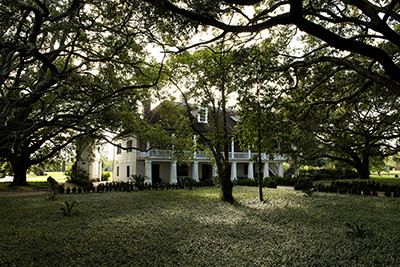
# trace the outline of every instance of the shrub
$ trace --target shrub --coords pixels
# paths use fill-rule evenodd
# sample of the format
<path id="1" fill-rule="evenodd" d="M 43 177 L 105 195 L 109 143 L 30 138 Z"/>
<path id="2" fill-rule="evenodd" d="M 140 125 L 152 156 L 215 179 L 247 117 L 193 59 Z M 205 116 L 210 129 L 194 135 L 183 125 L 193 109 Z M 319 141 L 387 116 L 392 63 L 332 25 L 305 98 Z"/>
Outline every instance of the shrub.
<path id="1" fill-rule="evenodd" d="M 70 216 L 72 215 L 72 211 L 74 207 L 75 207 L 80 203 L 76 200 L 71 203 L 68 203 L 66 200 L 63 204 L 63 207 L 61 207 L 62 212 L 63 210 L 63 215 L 66 216 Z"/>
<path id="2" fill-rule="evenodd" d="M 51 190 L 48 190 L 46 198 L 49 200 L 56 200 L 57 198 L 57 191 L 54 191 L 50 189 Z"/>
<path id="3" fill-rule="evenodd" d="M 64 184 L 62 184 L 58 186 L 58 193 L 63 194 L 65 191 Z"/>
<path id="4" fill-rule="evenodd" d="M 50 187 L 49 191 L 47 193 L 47 199 L 51 200 L 55 200 L 57 197 L 58 192 L 58 188 L 59 186 L 57 181 L 50 176 L 47 179 L 48 184 L 49 182 Z"/>
<path id="5" fill-rule="evenodd" d="M 384 195 L 387 197 L 391 197 L 392 195 L 392 193 L 390 187 L 389 187 L 384 191 Z"/>
<path id="6" fill-rule="evenodd" d="M 313 188 L 313 183 L 311 179 L 305 178 L 299 178 L 294 186 L 294 189 L 297 190 L 307 190 Z"/>
<path id="7" fill-rule="evenodd" d="M 265 178 L 264 178 L 263 182 L 263 186 L 269 188 L 277 188 L 277 184 L 278 185 L 276 177 L 267 177 Z"/>
<path id="8" fill-rule="evenodd" d="M 138 175 L 133 175 L 128 178 L 128 179 L 134 183 L 135 188 L 138 188 L 138 190 L 143 190 L 145 188 L 146 182 L 147 177 L 146 176 Z"/>
<path id="9" fill-rule="evenodd" d="M 111 175 L 109 172 L 104 172 L 103 171 L 101 180 L 104 181 L 108 181 L 110 179 Z"/>
<path id="10" fill-rule="evenodd" d="M 350 236 L 362 238 L 362 239 L 366 237 L 372 233 L 372 231 L 371 230 L 366 228 L 365 225 L 367 224 L 362 224 L 358 225 L 358 224 L 354 222 L 352 223 L 348 223 L 344 224 L 350 229 L 346 233 Z"/>
<path id="11" fill-rule="evenodd" d="M 78 167 L 77 167 L 76 163 L 74 163 L 71 168 L 71 171 L 67 172 L 66 171 L 67 179 L 68 181 L 78 186 L 85 187 L 89 187 L 94 184 L 90 181 L 89 180 L 89 174 L 85 171 Z"/>
<path id="12" fill-rule="evenodd" d="M 359 175 L 357 172 L 349 170 L 345 170 L 327 169 L 309 169 L 307 170 L 300 170 L 299 173 L 300 176 L 308 177 L 310 179 L 314 181 L 321 180 L 326 180 L 345 179 L 355 179 L 359 177 Z"/>

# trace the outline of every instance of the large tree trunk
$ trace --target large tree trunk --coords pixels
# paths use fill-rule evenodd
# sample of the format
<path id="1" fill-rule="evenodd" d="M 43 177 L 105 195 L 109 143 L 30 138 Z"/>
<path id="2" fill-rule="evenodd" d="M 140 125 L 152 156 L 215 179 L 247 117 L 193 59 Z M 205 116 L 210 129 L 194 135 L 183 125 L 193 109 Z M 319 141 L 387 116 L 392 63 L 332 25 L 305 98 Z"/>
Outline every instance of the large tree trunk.
<path id="1" fill-rule="evenodd" d="M 363 156 L 362 163 L 357 166 L 356 167 L 357 172 L 358 172 L 360 180 L 361 179 L 368 179 L 370 178 L 369 161 L 369 157 L 367 156 Z"/>
<path id="2" fill-rule="evenodd" d="M 233 193 L 232 195 L 233 188 L 233 184 L 230 178 L 229 168 L 229 164 L 227 163 L 221 163 L 218 171 L 219 173 L 219 178 L 221 183 L 222 199 L 224 201 L 229 203 L 233 203 L 234 202 Z"/>
<path id="3" fill-rule="evenodd" d="M 12 165 L 14 176 L 13 182 L 9 185 L 9 187 L 20 186 L 25 186 L 29 185 L 27 182 L 26 174 L 28 169 L 30 166 L 29 162 L 29 158 L 20 157 L 16 160 L 11 160 L 10 163 Z"/>

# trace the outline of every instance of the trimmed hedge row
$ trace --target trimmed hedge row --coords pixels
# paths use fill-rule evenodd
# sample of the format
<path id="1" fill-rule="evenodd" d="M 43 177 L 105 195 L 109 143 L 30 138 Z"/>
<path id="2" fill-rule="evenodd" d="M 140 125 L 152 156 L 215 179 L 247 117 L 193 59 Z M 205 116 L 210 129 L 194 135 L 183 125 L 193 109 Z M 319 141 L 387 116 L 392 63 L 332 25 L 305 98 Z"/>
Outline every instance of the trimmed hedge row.
<path id="1" fill-rule="evenodd" d="M 283 186 L 292 186 L 297 190 L 305 190 L 313 188 L 313 183 L 311 179 L 304 177 L 295 178 L 289 177 L 282 177 L 273 176 L 269 177 L 263 178 L 262 182 L 262 186 L 264 187 L 271 188 L 277 188 L 278 185 Z M 242 178 L 244 179 L 236 179 L 234 182 L 235 185 L 248 186 L 258 186 L 258 179 Z"/>
<path id="2" fill-rule="evenodd" d="M 54 185 L 53 181 L 48 183 L 52 184 L 51 188 L 59 193 L 80 193 L 99 192 L 126 191 L 126 192 L 138 190 L 153 190 L 176 189 L 188 189 L 200 187 L 207 187 L 214 186 L 214 182 L 211 180 L 201 181 L 197 182 L 190 178 L 179 178 L 178 183 L 174 184 L 164 183 L 160 183 L 148 184 L 144 183 L 143 186 L 139 187 L 132 181 L 124 182 L 112 182 L 103 184 L 99 184 L 95 187 L 92 182 L 87 183 L 83 183 L 82 186 L 78 185 L 71 188 L 64 188 L 64 184 L 58 185 L 60 184 Z"/>
<path id="3" fill-rule="evenodd" d="M 345 171 L 333 169 L 311 169 L 307 170 L 299 170 L 299 176 L 306 177 L 307 177 L 313 181 L 325 180 L 348 179 L 356 179 L 360 176 L 359 175 L 356 171 L 346 170 Z"/>
<path id="4" fill-rule="evenodd" d="M 400 197 L 400 185 L 390 186 L 385 184 L 381 185 L 379 182 L 371 181 L 356 181 L 348 182 L 338 181 L 334 181 L 328 185 L 319 184 L 315 186 L 315 190 L 321 192 L 326 192 L 346 194 L 363 195 L 368 195 L 377 196 L 379 191 L 384 192 L 384 195 L 388 197 Z"/>

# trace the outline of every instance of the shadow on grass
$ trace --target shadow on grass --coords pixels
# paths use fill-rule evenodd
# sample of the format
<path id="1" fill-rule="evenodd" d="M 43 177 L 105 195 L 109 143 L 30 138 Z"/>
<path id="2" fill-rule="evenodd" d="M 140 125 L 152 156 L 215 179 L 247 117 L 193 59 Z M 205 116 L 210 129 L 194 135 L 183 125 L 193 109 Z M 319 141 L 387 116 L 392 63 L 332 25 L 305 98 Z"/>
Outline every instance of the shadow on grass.
<path id="1" fill-rule="evenodd" d="M 233 189 L 238 203 L 232 205 L 219 200 L 219 191 L 214 188 L 183 190 L 99 193 L 62 195 L 57 202 L 44 201 L 43 197 L 0 198 L 0 211 L 5 217 L 0 223 L 0 233 L 4 238 L 1 244 L 3 248 L 0 252 L 0 263 L 4 265 L 63 266 L 67 265 L 86 266 L 175 266 L 179 265 L 194 266 L 330 266 L 334 262 L 339 262 L 344 266 L 395 266 L 400 264 L 398 257 L 398 244 L 400 234 L 398 216 L 386 215 L 398 208 L 399 201 L 382 199 L 323 194 L 308 198 L 298 192 L 281 190 L 265 190 L 266 203 L 258 202 L 257 188 L 246 187 Z M 381 226 L 376 232 L 377 239 L 351 239 L 346 236 L 344 222 L 350 219 L 356 220 L 367 219 L 372 222 L 368 227 Z M 60 208 L 62 202 L 77 199 L 80 203 L 72 217 L 63 217 Z"/>

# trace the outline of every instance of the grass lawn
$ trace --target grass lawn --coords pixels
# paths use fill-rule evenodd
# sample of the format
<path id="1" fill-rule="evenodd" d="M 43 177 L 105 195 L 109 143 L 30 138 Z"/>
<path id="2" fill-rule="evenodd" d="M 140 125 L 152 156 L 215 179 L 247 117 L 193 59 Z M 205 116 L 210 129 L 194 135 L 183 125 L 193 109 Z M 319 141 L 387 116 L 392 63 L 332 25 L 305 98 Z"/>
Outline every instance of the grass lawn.
<path id="1" fill-rule="evenodd" d="M 0 197 L 0 266 L 319 266 L 400 266 L 400 198 L 356 196 L 322 193 L 315 193 L 310 197 L 305 197 L 303 193 L 291 190 L 264 189 L 265 203 L 258 202 L 257 187 L 235 187 L 233 192 L 238 204 L 231 205 L 220 201 L 217 188 L 185 190 L 97 193 L 60 195 L 56 201 L 46 200 L 44 195 L 11 197 Z M 63 217 L 60 208 L 65 200 L 71 202 L 76 199 L 80 202 L 70 217 Z M 345 225 L 354 222 L 364 230 L 358 232 Z M 367 234 L 365 239 L 356 235 Z"/>
<path id="2" fill-rule="evenodd" d="M 27 179 L 28 181 L 32 180 L 39 181 L 47 181 L 47 178 L 50 176 L 59 182 L 64 182 L 67 180 L 64 172 L 46 172 L 46 175 L 42 176 L 32 175 L 28 176 Z"/>

